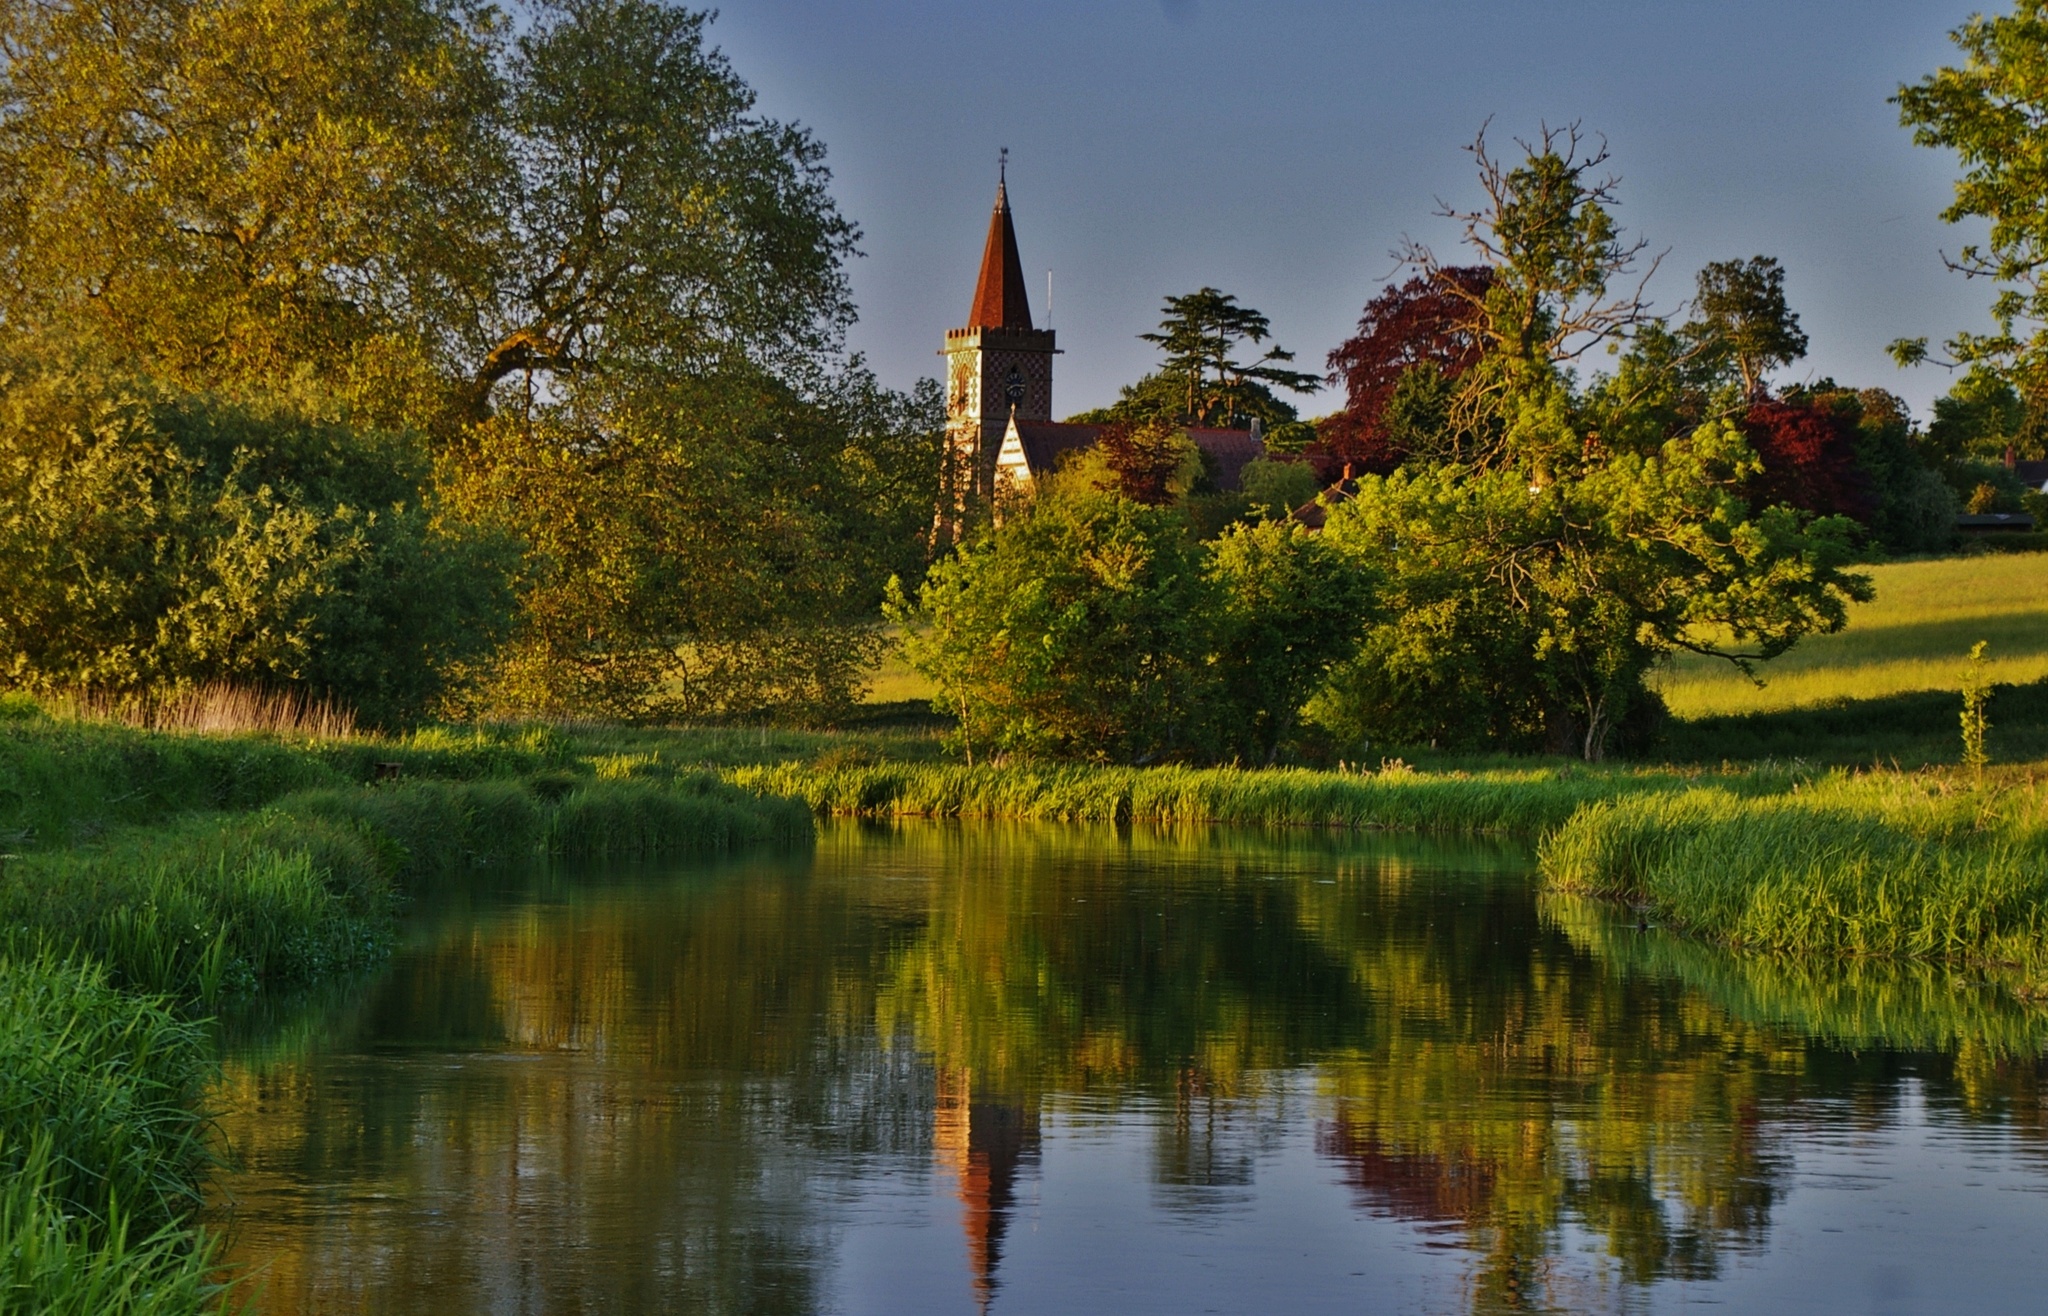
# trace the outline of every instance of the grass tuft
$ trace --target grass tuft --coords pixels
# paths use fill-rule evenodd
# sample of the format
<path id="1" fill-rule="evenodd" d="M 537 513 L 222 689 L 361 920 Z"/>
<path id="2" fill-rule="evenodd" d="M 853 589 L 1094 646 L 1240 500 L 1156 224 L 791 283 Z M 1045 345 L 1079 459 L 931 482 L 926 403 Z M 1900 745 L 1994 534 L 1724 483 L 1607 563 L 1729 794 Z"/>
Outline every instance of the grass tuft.
<path id="1" fill-rule="evenodd" d="M 1587 808 L 1542 842 L 1541 871 L 1556 890 L 1623 897 L 1651 908 L 1659 919 L 1737 946 L 1821 956 L 1879 956 L 2048 967 L 2048 830 L 2043 827 L 2045 792 L 2032 784 L 1982 790 L 1934 777 L 1836 775 L 1786 795 L 1746 798 L 1708 788 L 1672 796 L 1619 799 Z"/>

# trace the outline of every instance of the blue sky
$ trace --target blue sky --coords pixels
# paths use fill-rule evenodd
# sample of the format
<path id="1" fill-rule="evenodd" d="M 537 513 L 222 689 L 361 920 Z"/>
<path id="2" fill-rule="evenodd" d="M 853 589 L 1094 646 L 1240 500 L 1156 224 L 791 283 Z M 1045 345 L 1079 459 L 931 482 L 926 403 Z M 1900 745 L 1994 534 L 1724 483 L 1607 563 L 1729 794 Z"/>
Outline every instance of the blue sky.
<path id="1" fill-rule="evenodd" d="M 1650 293 L 1666 309 L 1683 300 L 1703 262 L 1762 253 L 1779 257 L 1813 348 L 1787 375 L 1893 388 L 1922 415 L 1948 379 L 1933 366 L 1900 372 L 1882 352 L 1891 338 L 1983 327 L 1990 290 L 1944 270 L 1939 253 L 1975 235 L 1939 223 L 1956 168 L 1949 154 L 1912 146 L 1886 97 L 1954 55 L 1946 34 L 1973 10 L 1946 0 L 1620 2 L 1250 3 L 1245 0 L 956 0 L 847 5 L 804 0 L 732 0 L 712 31 L 769 114 L 805 123 L 827 143 L 839 202 L 866 234 L 851 274 L 862 317 L 850 340 L 894 386 L 937 371 L 933 352 L 967 312 L 1001 145 L 1011 148 L 1011 195 L 1041 325 L 1046 270 L 1055 271 L 1058 414 L 1102 404 L 1155 363 L 1137 334 L 1155 325 L 1163 296 L 1215 284 L 1270 316 L 1278 339 L 1315 371 L 1392 269 L 1389 251 L 1406 235 L 1450 252 L 1457 233 L 1433 214 L 1437 199 L 1468 206 L 1478 195 L 1465 146 L 1490 115 L 1496 142 L 1575 119 L 1608 138 L 1621 185 L 1623 223 L 1669 255 Z M 1310 414 L 1337 404 L 1334 391 L 1306 404 Z"/>

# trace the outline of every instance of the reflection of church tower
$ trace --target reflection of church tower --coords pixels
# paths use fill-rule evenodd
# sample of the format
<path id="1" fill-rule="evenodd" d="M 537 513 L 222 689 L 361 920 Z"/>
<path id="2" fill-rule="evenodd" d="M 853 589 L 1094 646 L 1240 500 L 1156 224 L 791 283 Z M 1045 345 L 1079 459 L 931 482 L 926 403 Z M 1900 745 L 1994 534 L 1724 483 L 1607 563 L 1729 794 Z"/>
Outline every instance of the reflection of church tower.
<path id="1" fill-rule="evenodd" d="M 937 1080 L 937 1105 L 934 1124 L 934 1149 L 940 1165 L 952 1173 L 962 1206 L 972 1284 L 979 1309 L 986 1312 L 994 1295 L 1003 1240 L 1020 1170 L 1038 1162 L 1039 1132 L 1036 1109 L 1025 1104 L 974 1097 L 969 1072 L 940 1070 Z"/>
<path id="2" fill-rule="evenodd" d="M 964 522 L 993 498 L 995 462 L 1011 414 L 1021 421 L 1048 421 L 1052 411 L 1052 359 L 1056 350 L 1054 331 L 1033 329 L 1024 274 L 1007 198 L 1006 178 L 1000 178 L 972 309 L 966 326 L 946 334 L 947 445 L 936 531 L 940 545 L 957 539 Z"/>

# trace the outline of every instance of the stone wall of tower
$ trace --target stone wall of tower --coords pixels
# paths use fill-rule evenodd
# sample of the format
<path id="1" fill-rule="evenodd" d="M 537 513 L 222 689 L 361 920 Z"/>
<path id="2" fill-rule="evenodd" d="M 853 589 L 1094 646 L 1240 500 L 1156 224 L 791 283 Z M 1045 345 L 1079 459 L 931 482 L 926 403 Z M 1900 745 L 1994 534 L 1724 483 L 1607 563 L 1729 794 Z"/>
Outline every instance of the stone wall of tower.
<path id="1" fill-rule="evenodd" d="M 1012 411 L 1012 392 L 1016 392 L 1015 415 L 1022 422 L 1043 422 L 1052 418 L 1052 364 L 1056 349 L 1052 330 L 970 328 L 948 332 L 946 344 L 946 389 L 951 501 L 964 513 L 992 498 L 995 461 Z"/>

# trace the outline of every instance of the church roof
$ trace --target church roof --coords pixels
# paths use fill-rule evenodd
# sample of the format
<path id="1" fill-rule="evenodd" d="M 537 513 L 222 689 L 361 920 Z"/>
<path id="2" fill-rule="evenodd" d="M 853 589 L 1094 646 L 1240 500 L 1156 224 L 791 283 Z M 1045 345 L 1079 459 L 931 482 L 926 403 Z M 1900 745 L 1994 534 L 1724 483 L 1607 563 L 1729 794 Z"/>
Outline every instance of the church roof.
<path id="1" fill-rule="evenodd" d="M 1006 183 L 999 182 L 973 305 L 967 327 L 971 329 L 1029 329 L 1033 328 L 1028 304 L 1026 283 L 1006 193 Z"/>
<path id="2" fill-rule="evenodd" d="M 1058 460 L 1068 452 L 1087 448 L 1096 442 L 1105 426 L 1093 424 L 1032 423 L 1018 421 L 1014 424 L 1027 468 L 1034 479 L 1057 468 Z M 1215 486 L 1225 492 L 1241 488 L 1243 468 L 1264 453 L 1262 441 L 1243 430 L 1188 426 L 1184 432 L 1215 464 Z"/>

